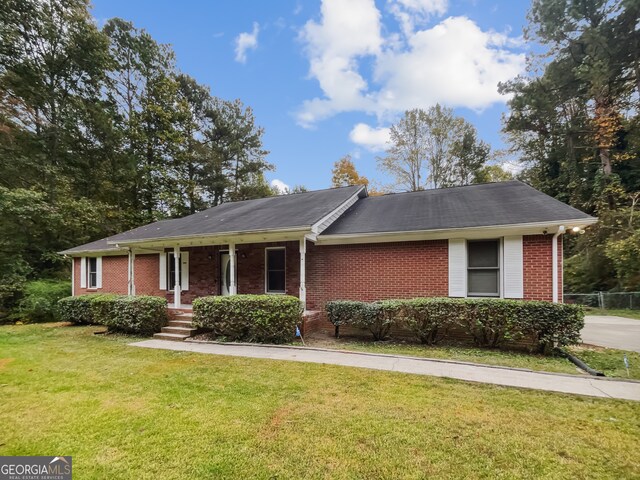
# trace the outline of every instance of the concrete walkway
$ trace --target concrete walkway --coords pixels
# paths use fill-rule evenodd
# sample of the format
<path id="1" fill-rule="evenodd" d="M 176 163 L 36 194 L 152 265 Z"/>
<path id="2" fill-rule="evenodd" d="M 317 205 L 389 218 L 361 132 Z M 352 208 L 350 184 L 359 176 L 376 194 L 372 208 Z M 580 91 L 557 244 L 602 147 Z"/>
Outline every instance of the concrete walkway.
<path id="1" fill-rule="evenodd" d="M 585 316 L 585 326 L 581 332 L 582 342 L 587 344 L 633 351 L 640 352 L 640 320 L 613 316 Z"/>
<path id="2" fill-rule="evenodd" d="M 160 340 L 147 340 L 130 344 L 131 346 L 209 354 L 338 365 L 458 379 L 468 381 L 507 386 L 590 396 L 640 401 L 640 382 L 635 382 L 605 379 L 587 376 L 554 374 L 521 369 L 497 367 L 461 362 L 425 359 L 395 355 L 363 353 L 299 347 L 250 345 L 242 344 L 217 344 L 198 342 L 179 342 Z"/>

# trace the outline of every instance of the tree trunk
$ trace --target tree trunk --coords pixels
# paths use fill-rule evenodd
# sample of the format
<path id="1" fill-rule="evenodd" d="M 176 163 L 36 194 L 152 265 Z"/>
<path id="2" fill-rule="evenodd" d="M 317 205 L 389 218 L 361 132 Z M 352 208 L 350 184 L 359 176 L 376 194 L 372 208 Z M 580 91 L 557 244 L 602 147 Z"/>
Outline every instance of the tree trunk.
<path id="1" fill-rule="evenodd" d="M 599 150 L 599 154 L 604 175 L 607 177 L 611 175 L 612 171 L 610 155 L 610 148 L 600 147 Z"/>

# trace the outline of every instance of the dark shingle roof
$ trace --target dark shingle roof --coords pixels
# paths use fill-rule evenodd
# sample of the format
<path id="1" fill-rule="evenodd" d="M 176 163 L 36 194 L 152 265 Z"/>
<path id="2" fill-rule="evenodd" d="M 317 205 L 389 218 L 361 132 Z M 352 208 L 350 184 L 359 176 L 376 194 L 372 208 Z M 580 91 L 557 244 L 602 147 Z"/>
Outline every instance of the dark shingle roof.
<path id="1" fill-rule="evenodd" d="M 93 250 L 115 249 L 114 245 L 108 245 L 106 242 L 147 240 L 160 238 L 208 235 L 218 235 L 227 233 L 302 228 L 311 226 L 333 211 L 363 188 L 359 186 L 350 186 L 251 200 L 225 203 L 183 218 L 160 221 L 94 242 L 69 249 L 61 253 L 70 254 Z"/>
<path id="2" fill-rule="evenodd" d="M 107 244 L 108 238 L 104 238 L 92 242 L 68 249 L 59 253 L 64 254 L 68 254 L 88 252 L 107 251 L 117 251 L 122 249 L 116 246 L 108 243 Z"/>
<path id="3" fill-rule="evenodd" d="M 518 181 L 503 182 L 361 198 L 319 236 L 336 235 L 435 230 L 548 222 L 553 223 L 566 220 L 583 220 L 591 222 L 594 218 Z M 107 238 L 69 249 L 60 253 L 73 254 L 95 251 L 115 251 L 119 249 L 111 242 L 139 241 L 163 238 L 194 236 L 310 227 L 341 205 L 363 187 L 352 186 L 260 199 L 226 203 L 186 217 L 160 221 Z"/>
<path id="4" fill-rule="evenodd" d="M 551 197 L 519 181 L 504 182 L 474 185 L 364 198 L 355 203 L 348 211 L 323 232 L 320 236 L 365 233 L 435 230 L 541 222 L 554 222 L 564 220 L 593 219 L 590 216 Z"/>

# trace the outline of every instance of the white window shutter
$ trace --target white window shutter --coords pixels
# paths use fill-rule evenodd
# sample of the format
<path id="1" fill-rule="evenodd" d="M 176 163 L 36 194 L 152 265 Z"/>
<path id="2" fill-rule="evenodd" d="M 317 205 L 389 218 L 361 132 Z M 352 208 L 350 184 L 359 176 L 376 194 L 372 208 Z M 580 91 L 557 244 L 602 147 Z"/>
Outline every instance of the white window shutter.
<path id="1" fill-rule="evenodd" d="M 97 257 L 96 262 L 96 272 L 97 276 L 96 283 L 96 288 L 101 289 L 102 287 L 102 270 L 103 272 L 102 265 L 102 257 Z"/>
<path id="2" fill-rule="evenodd" d="M 449 297 L 467 297 L 467 275 L 466 266 L 467 262 L 466 255 L 466 239 L 449 239 L 448 257 L 449 281 Z"/>
<path id="3" fill-rule="evenodd" d="M 85 257 L 81 257 L 80 260 L 80 287 L 83 288 L 87 288 L 87 258 Z"/>
<path id="4" fill-rule="evenodd" d="M 167 254 L 164 252 L 159 254 L 159 286 L 160 290 L 167 290 Z"/>
<path id="5" fill-rule="evenodd" d="M 503 244 L 503 264 L 504 294 L 504 298 L 523 298 L 523 236 L 505 236 Z"/>
<path id="6" fill-rule="evenodd" d="M 181 291 L 185 291 L 189 290 L 189 251 L 182 251 L 180 255 L 181 265 Z"/>

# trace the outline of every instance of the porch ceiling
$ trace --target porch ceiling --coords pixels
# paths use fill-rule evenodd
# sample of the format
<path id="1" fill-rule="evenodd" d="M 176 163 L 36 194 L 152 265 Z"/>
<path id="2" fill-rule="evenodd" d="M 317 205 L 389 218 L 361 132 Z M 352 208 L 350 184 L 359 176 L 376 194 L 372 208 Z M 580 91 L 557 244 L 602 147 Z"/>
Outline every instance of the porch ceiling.
<path id="1" fill-rule="evenodd" d="M 264 243 L 290 241 L 298 241 L 305 237 L 311 240 L 316 240 L 309 227 L 302 229 L 283 231 L 279 232 L 275 231 L 267 232 L 241 233 L 229 235 L 190 236 L 134 241 L 113 241 L 109 243 L 121 247 L 129 247 L 139 250 L 145 249 L 156 250 L 173 247 L 211 246 L 220 245 L 239 244 Z"/>

